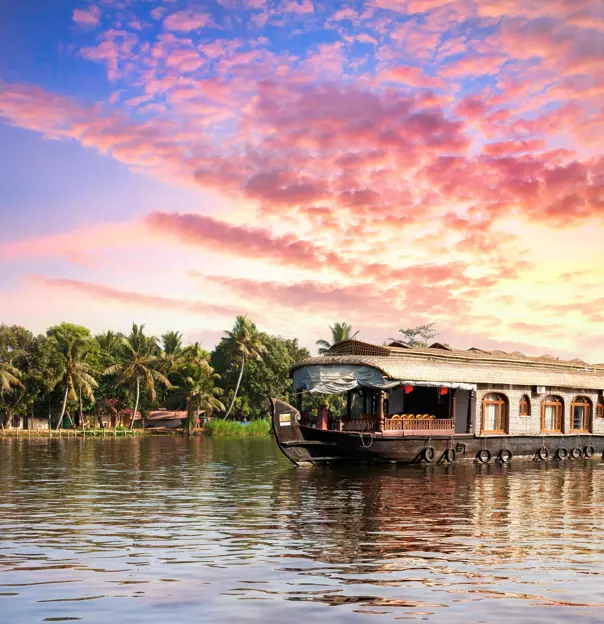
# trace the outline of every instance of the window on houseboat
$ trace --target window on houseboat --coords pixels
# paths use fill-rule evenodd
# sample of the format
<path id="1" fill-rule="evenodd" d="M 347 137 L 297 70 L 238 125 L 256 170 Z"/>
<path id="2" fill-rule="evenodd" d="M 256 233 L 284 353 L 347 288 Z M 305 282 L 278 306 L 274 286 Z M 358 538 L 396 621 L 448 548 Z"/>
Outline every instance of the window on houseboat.
<path id="1" fill-rule="evenodd" d="M 526 417 L 530 416 L 530 401 L 528 396 L 524 394 L 521 398 L 520 403 L 520 416 Z"/>
<path id="2" fill-rule="evenodd" d="M 575 431 L 588 431 L 591 412 L 591 401 L 586 397 L 576 397 L 572 404 L 572 429 Z"/>
<path id="3" fill-rule="evenodd" d="M 597 403 L 596 410 L 596 417 L 599 418 L 604 418 L 604 401 L 601 397 Z"/>
<path id="4" fill-rule="evenodd" d="M 485 395 L 482 403 L 483 407 L 483 431 L 504 433 L 506 429 L 507 415 L 507 401 L 505 395 L 492 393 Z"/>
<path id="5" fill-rule="evenodd" d="M 548 396 L 544 398 L 542 405 L 542 430 L 548 432 L 562 432 L 563 412 L 563 402 L 561 398 L 556 396 Z"/>

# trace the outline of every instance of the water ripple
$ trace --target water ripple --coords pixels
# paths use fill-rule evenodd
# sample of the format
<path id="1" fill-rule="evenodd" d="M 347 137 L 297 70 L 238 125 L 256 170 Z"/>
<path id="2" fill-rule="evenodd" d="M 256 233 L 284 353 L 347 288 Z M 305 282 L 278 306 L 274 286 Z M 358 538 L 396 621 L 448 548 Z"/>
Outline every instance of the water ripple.
<path id="1" fill-rule="evenodd" d="M 162 623 L 175 618 L 198 622 L 282 622 L 301 617 L 340 623 L 421 619 L 438 623 L 510 621 L 562 623 L 571 618 L 584 622 L 604 622 L 604 541 L 600 536 L 604 515 L 600 493 L 604 488 L 604 464 L 597 462 L 473 467 L 464 465 L 418 468 L 356 466 L 295 469 L 281 457 L 272 441 L 163 438 L 47 440 L 0 438 L 0 598 L 3 620 L 15 624 L 43 621 L 131 622 Z"/>

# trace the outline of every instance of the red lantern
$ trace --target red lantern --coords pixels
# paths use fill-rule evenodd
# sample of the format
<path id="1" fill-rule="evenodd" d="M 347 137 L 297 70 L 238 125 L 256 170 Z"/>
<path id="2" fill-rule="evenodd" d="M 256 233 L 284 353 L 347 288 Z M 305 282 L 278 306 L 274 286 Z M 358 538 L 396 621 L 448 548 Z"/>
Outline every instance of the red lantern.
<path id="1" fill-rule="evenodd" d="M 445 387 L 441 387 L 440 390 L 440 395 L 444 395 L 448 394 L 448 388 Z"/>
<path id="2" fill-rule="evenodd" d="M 404 386 L 404 393 L 407 394 L 411 393 L 413 390 L 413 386 L 409 385 L 405 385 L 407 386 Z"/>

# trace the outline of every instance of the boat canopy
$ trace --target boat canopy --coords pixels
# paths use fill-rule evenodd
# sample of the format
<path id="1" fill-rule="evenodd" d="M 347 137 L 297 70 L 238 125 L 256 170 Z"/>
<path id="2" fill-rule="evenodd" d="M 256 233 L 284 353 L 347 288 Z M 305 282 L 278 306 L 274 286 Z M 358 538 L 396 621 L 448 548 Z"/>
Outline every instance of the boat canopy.
<path id="1" fill-rule="evenodd" d="M 310 365 L 297 368 L 293 371 L 293 382 L 295 390 L 305 389 L 312 393 L 329 394 L 340 394 L 359 387 L 375 389 L 388 389 L 403 385 L 425 386 L 455 388 L 469 390 L 476 390 L 476 384 L 466 383 L 431 381 L 418 381 L 406 379 L 388 379 L 376 368 L 370 366 L 347 364 L 330 364 L 328 365 Z"/>

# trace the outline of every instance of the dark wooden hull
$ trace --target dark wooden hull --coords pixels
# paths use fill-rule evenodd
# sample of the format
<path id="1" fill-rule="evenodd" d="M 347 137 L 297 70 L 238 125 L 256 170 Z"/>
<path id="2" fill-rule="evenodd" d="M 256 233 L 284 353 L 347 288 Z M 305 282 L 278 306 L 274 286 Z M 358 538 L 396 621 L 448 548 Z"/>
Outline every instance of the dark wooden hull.
<path id="1" fill-rule="evenodd" d="M 335 462 L 369 462 L 404 463 L 464 461 L 480 461 L 479 456 L 492 462 L 509 460 L 526 459 L 542 461 L 557 460 L 567 452 L 567 460 L 571 460 L 574 448 L 574 459 L 590 457 L 601 459 L 604 453 L 604 436 L 591 434 L 553 435 L 511 435 L 475 436 L 471 434 L 437 435 L 399 435 L 372 433 L 344 432 L 317 429 L 301 425 L 299 412 L 292 406 L 280 400 L 273 400 L 273 425 L 276 440 L 282 452 L 295 464 Z M 433 449 L 432 453 L 426 453 L 426 449 Z"/>

